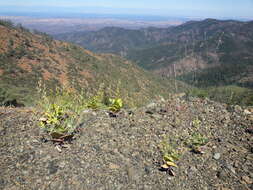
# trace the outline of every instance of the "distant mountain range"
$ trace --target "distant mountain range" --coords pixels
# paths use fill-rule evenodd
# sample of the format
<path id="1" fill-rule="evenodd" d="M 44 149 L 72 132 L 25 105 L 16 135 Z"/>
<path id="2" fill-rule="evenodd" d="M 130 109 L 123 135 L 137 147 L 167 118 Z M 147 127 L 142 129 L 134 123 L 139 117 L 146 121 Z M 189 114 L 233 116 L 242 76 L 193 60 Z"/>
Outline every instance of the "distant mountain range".
<path id="1" fill-rule="evenodd" d="M 249 22 L 244 22 L 229 20 L 224 21 L 212 19 L 208 19 L 201 21 L 191 21 L 178 26 L 173 26 L 166 28 L 150 28 L 135 30 L 131 30 L 114 27 L 108 27 L 98 31 L 92 32 L 80 32 L 63 34 L 53 36 L 57 39 L 75 43 L 85 47 L 90 50 L 97 52 L 115 53 L 136 62 L 140 66 L 162 76 L 171 77 L 176 77 L 182 80 L 199 87 L 216 86 L 229 85 L 233 84 L 245 87 L 253 87 L 253 21 Z"/>
<path id="2" fill-rule="evenodd" d="M 65 87 L 70 88 L 78 92 L 89 93 L 93 93 L 98 90 L 100 85 L 104 83 L 104 87 L 113 91 L 119 90 L 125 102 L 140 105 L 159 95 L 166 95 L 174 90 L 174 83 L 145 71 L 129 61 L 118 56 L 110 54 L 96 54 L 91 52 L 76 45 L 71 44 L 54 40 L 49 36 L 44 34 L 32 33 L 22 27 L 14 27 L 11 23 L 4 21 L 0 21 L 0 101 L 6 98 L 14 98 L 23 103 L 32 104 L 36 94 L 36 90 L 39 81 L 45 84 L 48 91 L 57 87 Z"/>
<path id="3" fill-rule="evenodd" d="M 128 29 L 137 29 L 144 28 L 149 26 L 165 28 L 172 25 L 178 25 L 188 20 L 183 18 L 173 18 L 145 16 L 118 15 L 80 14 L 74 14 L 68 13 L 62 14 L 58 14 L 52 11 L 53 15 L 49 13 L 42 13 L 40 12 L 36 13 L 32 12 L 26 13 L 18 13 L 1 15 L 3 13 L 0 8 L 0 19 L 10 20 L 17 24 L 21 24 L 25 27 L 31 30 L 37 30 L 51 35 L 55 35 L 59 33 L 66 33 L 82 31 L 94 31 L 99 30 L 105 27 L 112 27 L 110 26 L 118 27 L 122 27 Z"/>

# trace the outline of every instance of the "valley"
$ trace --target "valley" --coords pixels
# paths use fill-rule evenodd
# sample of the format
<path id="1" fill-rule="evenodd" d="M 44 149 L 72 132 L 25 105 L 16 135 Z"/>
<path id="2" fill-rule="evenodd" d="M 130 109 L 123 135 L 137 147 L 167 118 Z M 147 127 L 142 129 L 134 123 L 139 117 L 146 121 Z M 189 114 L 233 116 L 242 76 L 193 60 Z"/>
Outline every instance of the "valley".
<path id="1" fill-rule="evenodd" d="M 208 19 L 201 21 L 190 21 L 178 26 L 173 26 L 166 28 L 150 28 L 135 30 L 126 29 L 114 27 L 106 28 L 93 32 L 84 33 L 80 32 L 74 33 L 69 33 L 53 36 L 59 40 L 63 39 L 70 42 L 76 43 L 89 49 L 96 52 L 100 52 L 114 53 L 133 61 L 143 68 L 148 70 L 160 76 L 170 78 L 176 78 L 189 84 L 200 88 L 209 87 L 233 85 L 243 88 L 252 89 L 253 79 L 253 72 L 252 68 L 253 64 L 253 38 L 252 34 L 253 26 L 253 22 L 244 22 L 229 20 L 223 20 Z M 245 100 L 246 104 L 252 101 L 250 97 L 249 100 Z M 219 100 L 219 96 L 215 99 Z M 208 88 L 206 93 L 208 94 Z"/>

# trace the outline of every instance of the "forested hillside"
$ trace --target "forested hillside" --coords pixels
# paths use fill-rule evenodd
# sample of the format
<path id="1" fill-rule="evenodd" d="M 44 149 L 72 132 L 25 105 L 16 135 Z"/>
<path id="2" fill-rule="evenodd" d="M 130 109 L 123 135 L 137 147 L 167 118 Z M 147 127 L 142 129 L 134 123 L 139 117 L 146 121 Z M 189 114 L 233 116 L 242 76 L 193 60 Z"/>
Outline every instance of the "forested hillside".
<path id="1" fill-rule="evenodd" d="M 106 28 L 96 32 L 86 33 L 75 33 L 56 36 L 56 38 L 74 42 L 98 52 L 108 52 L 117 53 L 128 58 L 144 68 L 169 77 L 174 77 L 174 72 L 184 80 L 198 85 L 198 86 L 236 84 L 247 87 L 252 87 L 252 73 L 253 57 L 252 53 L 253 47 L 253 22 L 242 22 L 230 20 L 225 21 L 221 21 L 213 19 L 207 19 L 203 21 L 194 21 L 188 22 L 179 26 L 171 27 L 165 29 L 151 28 L 136 30 L 128 30 L 120 28 Z"/>
<path id="2" fill-rule="evenodd" d="M 18 99 L 19 101 L 31 104 L 36 95 L 36 88 L 39 82 L 45 84 L 48 90 L 60 87 L 71 89 L 77 92 L 86 94 L 93 93 L 98 90 L 101 85 L 112 92 L 119 90 L 126 102 L 133 104 L 139 105 L 158 95 L 166 95 L 174 90 L 174 83 L 151 74 L 128 61 L 118 56 L 109 54 L 95 54 L 76 45 L 71 44 L 54 40 L 48 35 L 30 32 L 26 29 L 20 26 L 15 28 L 11 22 L 1 21 L 0 26 L 0 92 L 2 101 L 9 99 Z"/>
<path id="3" fill-rule="evenodd" d="M 246 94 L 249 98 L 244 102 L 252 102 L 252 94 L 253 82 L 253 22 L 244 22 L 229 20 L 224 21 L 212 19 L 207 19 L 202 21 L 191 21 L 179 26 L 170 27 L 165 29 L 153 28 L 149 28 L 138 30 L 128 30 L 121 28 L 106 28 L 96 32 L 86 33 L 77 33 L 65 34 L 56 36 L 57 39 L 64 39 L 81 45 L 98 52 L 110 52 L 118 54 L 133 61 L 142 67 L 164 77 L 172 78 L 176 78 L 196 87 L 204 88 L 209 97 L 213 97 L 214 89 L 219 88 L 216 99 L 223 102 L 224 98 L 219 92 L 229 92 L 228 97 L 237 96 L 241 97 Z"/>

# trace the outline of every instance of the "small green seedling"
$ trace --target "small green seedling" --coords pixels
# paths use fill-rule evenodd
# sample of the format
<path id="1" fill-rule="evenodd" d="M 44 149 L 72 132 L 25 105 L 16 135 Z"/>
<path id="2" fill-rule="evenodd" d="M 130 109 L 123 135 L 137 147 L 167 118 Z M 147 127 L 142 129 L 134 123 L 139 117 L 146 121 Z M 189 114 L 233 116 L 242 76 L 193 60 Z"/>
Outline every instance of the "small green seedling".
<path id="1" fill-rule="evenodd" d="M 162 164 L 160 169 L 163 171 L 165 171 L 170 174 L 170 175 L 175 176 L 174 172 L 173 171 L 173 167 L 178 167 L 176 163 L 174 162 L 177 160 L 179 160 L 180 156 L 179 152 L 176 148 L 175 149 L 176 145 L 175 143 L 170 144 L 168 140 L 164 139 L 159 146 L 161 151 L 163 155 L 163 164 Z"/>
<path id="2" fill-rule="evenodd" d="M 89 108 L 90 108 L 95 110 L 101 108 L 105 107 L 104 106 L 104 104 L 102 102 L 101 98 L 98 96 L 93 96 L 95 97 L 91 97 L 88 101 L 86 105 L 88 109 Z"/>
<path id="3" fill-rule="evenodd" d="M 196 128 L 199 128 L 201 124 L 201 121 L 198 119 L 194 119 L 192 122 L 192 126 Z"/>
<path id="4" fill-rule="evenodd" d="M 115 112 L 121 111 L 120 110 L 123 106 L 123 102 L 121 98 L 118 98 L 112 99 L 110 97 L 109 102 L 109 110 Z"/>
<path id="5" fill-rule="evenodd" d="M 201 146 L 205 145 L 208 141 L 208 139 L 203 135 L 199 133 L 193 133 L 190 140 L 191 146 Z"/>
<path id="6" fill-rule="evenodd" d="M 202 146 L 206 145 L 208 141 L 208 139 L 203 135 L 199 133 L 193 133 L 187 144 L 189 144 L 187 145 L 191 148 L 192 152 L 200 154 L 204 154 L 204 152 Z"/>

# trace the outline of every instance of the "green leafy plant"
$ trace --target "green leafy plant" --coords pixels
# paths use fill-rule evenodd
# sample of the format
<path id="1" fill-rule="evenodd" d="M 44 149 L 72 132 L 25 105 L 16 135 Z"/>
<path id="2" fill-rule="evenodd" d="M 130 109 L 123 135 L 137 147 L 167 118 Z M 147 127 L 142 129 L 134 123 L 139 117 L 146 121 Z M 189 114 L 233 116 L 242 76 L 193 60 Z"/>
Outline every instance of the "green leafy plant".
<path id="1" fill-rule="evenodd" d="M 123 102 L 121 98 L 110 98 L 113 97 L 118 97 L 120 96 L 119 89 L 116 89 L 114 92 L 111 88 L 107 89 L 104 88 L 104 84 L 101 84 L 95 96 L 91 96 L 88 100 L 86 104 L 87 108 L 95 109 L 107 109 L 113 112 L 118 112 L 123 106 Z M 108 92 L 111 91 L 113 92 Z"/>
<path id="2" fill-rule="evenodd" d="M 110 102 L 109 106 L 109 110 L 115 112 L 121 111 L 120 110 L 123 106 L 123 102 L 121 98 L 119 98 L 111 99 L 110 97 L 109 102 Z"/>
<path id="3" fill-rule="evenodd" d="M 177 166 L 175 162 L 177 160 L 179 160 L 180 156 L 180 154 L 178 150 L 176 148 L 176 144 L 172 142 L 169 142 L 168 139 L 165 138 L 161 143 L 159 147 L 162 153 L 163 157 L 163 164 L 161 165 L 161 169 L 162 171 L 166 171 L 170 173 L 170 175 L 175 175 L 173 171 L 172 167 L 177 167 Z"/>
<path id="4" fill-rule="evenodd" d="M 39 100 L 37 104 L 42 111 L 42 116 L 40 119 L 39 125 L 49 133 L 54 138 L 60 138 L 72 134 L 75 130 L 78 124 L 77 120 L 80 113 L 85 107 L 84 100 L 82 96 L 77 94 L 69 89 L 65 88 L 63 89 L 56 89 L 52 92 L 46 92 L 45 87 L 40 86 L 38 91 L 40 92 L 40 96 Z"/>
<path id="5" fill-rule="evenodd" d="M 100 108 L 104 107 L 104 105 L 102 101 L 101 97 L 97 96 L 94 96 L 92 97 L 88 100 L 86 104 L 87 108 L 90 108 L 95 110 Z"/>
<path id="6" fill-rule="evenodd" d="M 190 148 L 191 148 L 193 152 L 198 153 L 203 153 L 201 154 L 205 153 L 199 148 L 202 146 L 206 145 L 208 141 L 208 138 L 206 136 L 196 132 L 194 133 L 193 133 L 188 141 L 188 143 L 187 143 Z"/>
<path id="7" fill-rule="evenodd" d="M 192 126 L 196 128 L 199 128 L 201 124 L 201 121 L 198 119 L 194 119 L 192 122 Z"/>
<path id="8" fill-rule="evenodd" d="M 40 125 L 42 127 L 48 131 L 48 132 L 53 133 L 64 134 L 70 131 L 66 125 L 64 120 L 69 116 L 65 113 L 65 110 L 60 106 L 55 104 L 51 104 L 50 103 L 49 108 L 44 114 L 45 118 L 41 118 Z"/>
<path id="9" fill-rule="evenodd" d="M 104 86 L 105 85 L 101 84 L 96 94 L 97 95 L 94 95 L 89 98 L 88 99 L 86 103 L 86 107 L 88 108 L 95 109 L 93 110 L 104 108 L 106 107 L 105 103 L 105 99 Z"/>
<path id="10" fill-rule="evenodd" d="M 195 146 L 201 146 L 205 145 L 208 141 L 209 140 L 205 137 L 206 136 L 199 133 L 193 133 L 192 136 L 191 140 L 191 144 Z"/>
<path id="11" fill-rule="evenodd" d="M 78 118 L 82 110 L 89 108 L 94 109 L 104 109 L 109 110 L 114 112 L 118 112 L 123 106 L 123 102 L 121 98 L 107 98 L 107 97 L 103 88 L 103 83 L 100 87 L 95 96 L 90 96 L 90 98 L 85 98 L 86 96 L 82 94 L 77 93 L 72 89 L 66 88 L 57 88 L 53 91 L 50 92 L 46 91 L 46 87 L 41 84 L 41 81 L 38 86 L 39 100 L 37 104 L 39 106 L 43 113 L 39 123 L 40 127 L 41 127 L 51 134 L 52 138 L 60 138 L 64 136 L 72 134 L 75 130 L 78 125 Z"/>
<path id="12" fill-rule="evenodd" d="M 174 143 L 169 144 L 171 143 L 167 142 L 169 141 L 164 139 L 161 143 L 160 146 L 159 145 L 161 151 L 163 155 L 163 160 L 166 161 L 175 162 L 173 161 L 179 160 L 180 156 L 180 155 L 179 151 L 175 148 L 177 146 L 172 144 Z"/>

